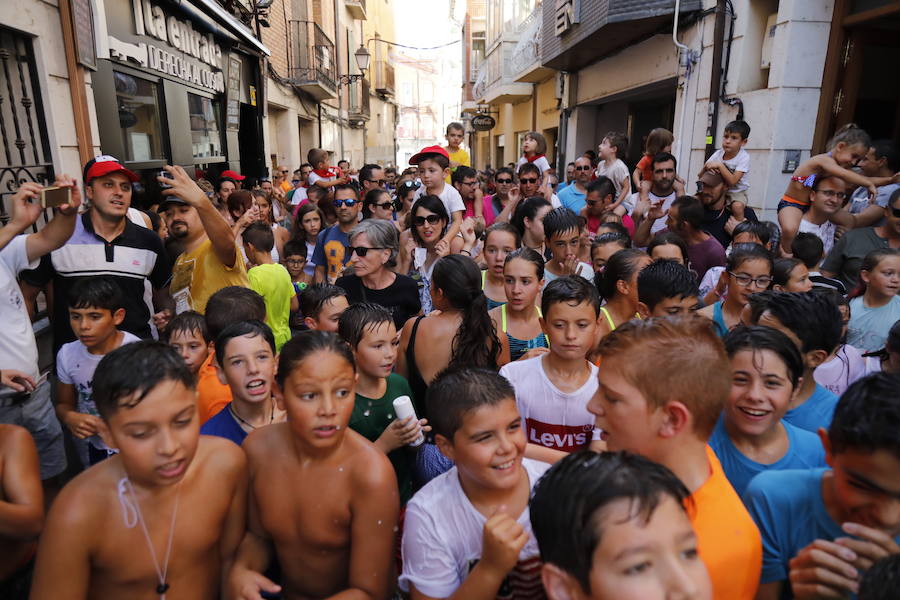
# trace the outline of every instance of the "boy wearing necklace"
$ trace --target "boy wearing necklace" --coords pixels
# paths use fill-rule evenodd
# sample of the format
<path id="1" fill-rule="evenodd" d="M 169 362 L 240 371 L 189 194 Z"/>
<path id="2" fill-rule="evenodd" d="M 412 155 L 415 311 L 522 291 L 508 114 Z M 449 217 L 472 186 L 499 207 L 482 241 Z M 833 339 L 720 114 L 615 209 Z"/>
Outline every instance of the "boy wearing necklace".
<path id="1" fill-rule="evenodd" d="M 246 464 L 243 451 L 224 440 L 199 436 L 195 379 L 175 349 L 159 341 L 140 341 L 115 349 L 100 360 L 93 383 L 93 398 L 104 423 L 103 440 L 119 452 L 79 475 L 62 490 L 49 514 L 38 552 L 31 598 L 164 600 L 168 591 L 176 598 L 218 599 L 222 572 L 227 568 L 244 532 L 246 513 Z"/>
<path id="2" fill-rule="evenodd" d="M 248 434 L 258 428 L 285 420 L 285 412 L 277 408 L 273 394 L 274 380 L 277 358 L 273 333 L 265 323 L 254 320 L 235 323 L 228 326 L 216 337 L 215 344 L 218 378 L 221 383 L 228 385 L 233 401 L 203 425 L 200 430 L 201 434 L 223 437 L 241 445 Z"/>

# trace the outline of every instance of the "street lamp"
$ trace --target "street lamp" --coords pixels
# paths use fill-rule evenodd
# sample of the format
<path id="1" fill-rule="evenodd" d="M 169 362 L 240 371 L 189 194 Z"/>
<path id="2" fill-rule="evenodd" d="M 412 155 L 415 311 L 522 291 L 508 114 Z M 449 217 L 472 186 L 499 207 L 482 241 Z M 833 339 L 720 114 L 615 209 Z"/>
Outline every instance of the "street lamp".
<path id="1" fill-rule="evenodd" d="M 354 54 L 358 68 L 362 72 L 357 74 L 341 74 L 339 80 L 341 85 L 348 85 L 353 82 L 360 80 L 364 77 L 364 73 L 369 67 L 371 56 L 366 47 L 362 44 Z"/>

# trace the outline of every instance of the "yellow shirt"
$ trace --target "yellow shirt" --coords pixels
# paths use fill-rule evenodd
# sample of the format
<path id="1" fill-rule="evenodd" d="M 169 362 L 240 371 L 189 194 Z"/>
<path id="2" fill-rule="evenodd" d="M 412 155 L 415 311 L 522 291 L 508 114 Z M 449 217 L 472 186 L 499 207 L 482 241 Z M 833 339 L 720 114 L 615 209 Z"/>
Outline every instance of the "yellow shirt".
<path id="1" fill-rule="evenodd" d="M 235 263 L 230 269 L 221 263 L 213 250 L 211 241 L 208 239 L 192 252 L 181 253 L 173 269 L 172 283 L 169 287 L 176 302 L 176 311 L 180 313 L 189 309 L 204 313 L 209 297 L 220 289 L 229 286 L 249 287 L 242 253 L 236 248 Z"/>
<path id="2" fill-rule="evenodd" d="M 471 166 L 470 158 L 468 152 L 464 148 L 460 147 L 456 152 L 450 152 L 448 147 L 447 149 L 449 156 L 451 162 L 455 162 L 460 165 Z M 447 176 L 445 180 L 447 183 L 451 183 L 451 177 Z M 451 166 L 451 175 L 455 168 Z"/>

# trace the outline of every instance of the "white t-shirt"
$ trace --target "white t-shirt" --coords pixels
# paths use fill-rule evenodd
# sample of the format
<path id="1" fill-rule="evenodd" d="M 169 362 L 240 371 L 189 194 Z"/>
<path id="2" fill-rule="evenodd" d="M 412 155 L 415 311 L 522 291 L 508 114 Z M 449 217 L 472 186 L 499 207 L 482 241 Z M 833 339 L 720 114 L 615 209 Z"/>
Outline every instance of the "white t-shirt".
<path id="1" fill-rule="evenodd" d="M 36 383 L 40 375 L 38 364 L 38 353 L 33 329 L 27 310 L 25 301 L 17 281 L 18 273 L 23 270 L 37 268 L 40 259 L 29 262 L 27 256 L 26 235 L 19 235 L 11 240 L 4 248 L 0 249 L 0 321 L 3 325 L 3 330 L 0 336 L 0 368 L 17 370 L 30 376 Z M 8 388 L 0 387 L 0 391 L 8 392 Z"/>
<path id="2" fill-rule="evenodd" d="M 80 413 L 100 416 L 92 397 L 92 382 L 97 365 L 105 355 L 91 354 L 81 341 L 76 340 L 63 345 L 58 352 L 56 361 L 57 375 L 60 382 L 74 386 L 77 395 L 76 402 L 76 411 Z M 128 332 L 123 332 L 123 338 L 120 347 L 126 344 L 141 341 L 138 337 Z M 87 440 L 97 448 L 107 449 L 98 436 L 93 436 Z"/>
<path id="3" fill-rule="evenodd" d="M 578 262 L 576 269 L 576 274 L 592 283 L 594 280 L 594 272 L 591 265 L 583 262 Z M 544 280 L 545 284 L 549 283 L 559 277 L 545 269 L 544 274 Z"/>
<path id="4" fill-rule="evenodd" d="M 457 468 L 453 467 L 431 481 L 413 496 L 406 509 L 402 542 L 403 571 L 399 579 L 399 587 L 408 593 L 411 583 L 424 595 L 434 598 L 448 598 L 460 587 L 481 556 L 483 545 L 483 531 L 486 518 L 477 511 L 466 496 L 459 482 Z M 501 586 L 496 598 L 518 598 L 543 597 L 540 574 L 541 566 L 539 550 L 531 529 L 529 510 L 527 506 L 517 519 L 528 534 L 529 538 L 519 555 L 519 562 Z M 529 478 L 531 489 L 550 464 L 523 458 L 522 464 Z"/>
<path id="5" fill-rule="evenodd" d="M 722 162 L 733 173 L 739 171 L 744 173 L 735 186 L 731 187 L 728 191 L 738 192 L 747 190 L 749 186 L 747 175 L 750 169 L 750 156 L 742 147 L 732 159 L 724 159 L 724 152 L 722 149 L 716 150 L 706 162 Z"/>
<path id="6" fill-rule="evenodd" d="M 814 370 L 815 382 L 838 396 L 842 395 L 850 385 L 867 374 L 866 359 L 860 350 L 852 346 L 843 344 L 833 358 L 823 363 Z"/>
<path id="7" fill-rule="evenodd" d="M 674 190 L 668 195 L 663 197 L 655 195 L 652 191 L 647 194 L 651 203 L 654 204 L 660 200 L 663 200 L 662 208 L 664 212 L 664 216 L 656 220 L 651 227 L 651 235 L 655 234 L 661 230 L 666 228 L 666 220 L 665 215 L 676 198 L 676 194 Z M 626 202 L 632 208 L 628 209 L 633 211 L 639 199 L 639 192 L 635 192 L 630 195 Z"/>
<path id="8" fill-rule="evenodd" d="M 723 271 L 725 271 L 725 266 L 713 266 L 708 269 L 699 285 L 699 291 L 701 300 L 711 291 L 716 287 Z"/>
<path id="9" fill-rule="evenodd" d="M 326 170 L 332 175 L 328 176 L 324 176 L 319 174 L 314 170 L 310 172 L 307 181 L 309 186 L 315 185 L 317 181 L 322 180 L 327 182 L 338 178 L 338 171 L 336 167 L 330 167 Z"/>
<path id="10" fill-rule="evenodd" d="M 540 171 L 542 175 L 551 168 L 549 161 L 543 155 L 531 162 L 537 166 Z M 516 170 L 518 173 L 519 168 L 526 163 L 529 162 L 524 155 L 518 159 L 516 166 Z"/>
<path id="11" fill-rule="evenodd" d="M 567 393 L 560 390 L 548 379 L 543 366 L 543 355 L 533 358 L 509 363 L 500 369 L 499 373 L 511 383 L 515 391 L 517 405 L 525 426 L 528 442 L 555 449 L 571 452 L 587 447 L 593 439 L 599 439 L 599 431 L 594 428 L 595 418 L 587 409 L 587 404 L 598 389 L 598 367 L 590 363 L 590 375 L 582 387 L 575 392 Z"/>
<path id="12" fill-rule="evenodd" d="M 308 199 L 307 189 L 303 187 L 299 187 L 294 189 L 291 195 L 290 204 L 291 206 L 295 206 Z"/>
<path id="13" fill-rule="evenodd" d="M 824 255 L 827 256 L 830 252 L 834 245 L 834 238 L 836 229 L 836 225 L 832 222 L 827 220 L 821 225 L 814 224 L 804 218 L 800 220 L 799 232 L 812 233 L 822 240 L 824 247 Z"/>
<path id="14" fill-rule="evenodd" d="M 615 197 L 617 200 L 622 191 L 622 187 L 623 181 L 627 179 L 630 175 L 627 167 L 622 160 L 616 159 L 609 167 L 604 160 L 600 162 L 595 172 L 596 176 L 606 176 L 613 182 L 615 189 Z"/>
<path id="15" fill-rule="evenodd" d="M 453 218 L 453 212 L 460 211 L 465 212 L 465 205 L 458 191 L 451 185 L 444 183 L 442 191 L 437 195 L 442 200 L 451 222 Z M 416 192 L 414 197 L 414 201 L 426 194 L 425 187 L 421 186 Z"/>

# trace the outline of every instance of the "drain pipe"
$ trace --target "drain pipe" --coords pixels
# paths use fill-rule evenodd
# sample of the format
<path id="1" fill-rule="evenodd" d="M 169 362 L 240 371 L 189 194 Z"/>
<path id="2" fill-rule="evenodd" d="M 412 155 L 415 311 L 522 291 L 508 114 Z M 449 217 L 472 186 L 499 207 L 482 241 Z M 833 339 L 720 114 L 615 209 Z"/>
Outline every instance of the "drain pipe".
<path id="1" fill-rule="evenodd" d="M 723 72 L 722 68 L 724 39 L 726 22 L 726 0 L 718 0 L 715 10 L 715 15 L 713 49 L 707 117 L 707 125 L 705 135 L 705 161 L 715 152 L 715 139 L 718 123 L 720 96 L 722 92 L 722 82 Z"/>
<path id="2" fill-rule="evenodd" d="M 678 159 L 679 164 L 685 165 L 682 154 L 685 145 L 684 134 L 687 100 L 687 93 L 693 59 L 691 50 L 684 44 L 679 41 L 677 35 L 680 10 L 680 0 L 675 0 L 675 5 L 673 19 L 672 39 L 673 43 L 678 50 L 678 65 L 685 68 L 682 90 L 682 103 L 679 127 L 679 133 L 676 139 L 677 149 L 675 153 Z M 688 144 L 688 157 L 690 152 L 690 144 Z"/>

